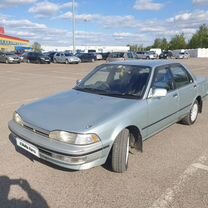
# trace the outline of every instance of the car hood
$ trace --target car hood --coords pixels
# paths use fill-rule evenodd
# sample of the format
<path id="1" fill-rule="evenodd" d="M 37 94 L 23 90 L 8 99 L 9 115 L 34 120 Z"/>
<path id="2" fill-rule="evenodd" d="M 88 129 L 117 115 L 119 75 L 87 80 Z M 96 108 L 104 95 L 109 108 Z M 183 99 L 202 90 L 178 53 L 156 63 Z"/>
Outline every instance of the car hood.
<path id="1" fill-rule="evenodd" d="M 112 118 L 126 110 L 134 104 L 138 102 L 138 100 L 126 99 L 87 93 L 75 90 L 70 91 L 66 92 L 52 96 L 47 98 L 27 105 L 24 105 L 17 111 L 25 122 L 48 131 L 57 130 L 62 130 L 81 133 L 87 131 L 87 129 L 95 127 L 100 124 Z"/>

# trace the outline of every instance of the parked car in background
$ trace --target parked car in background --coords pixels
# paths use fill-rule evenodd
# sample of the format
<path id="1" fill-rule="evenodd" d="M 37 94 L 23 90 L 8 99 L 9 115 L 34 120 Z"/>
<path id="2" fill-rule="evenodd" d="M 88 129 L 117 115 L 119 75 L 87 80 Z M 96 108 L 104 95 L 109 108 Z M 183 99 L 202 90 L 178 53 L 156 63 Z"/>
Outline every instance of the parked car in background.
<path id="1" fill-rule="evenodd" d="M 140 52 L 137 52 L 137 58 L 140 59 L 156 59 L 157 58 L 157 54 L 153 51 L 144 51 Z"/>
<path id="2" fill-rule="evenodd" d="M 20 59 L 19 58 L 15 53 L 7 52 L 6 53 L 0 52 L 0 62 L 8 64 L 11 63 L 20 63 Z"/>
<path id="3" fill-rule="evenodd" d="M 49 64 L 51 63 L 50 58 L 51 57 L 41 54 L 43 53 L 35 52 L 27 52 L 29 53 L 25 54 L 23 61 L 29 63 L 37 63 L 42 64 L 46 63 Z"/>
<path id="4" fill-rule="evenodd" d="M 50 61 L 53 62 L 54 62 L 54 55 L 58 52 L 50 51 L 52 52 L 47 52 L 43 53 L 44 55 L 50 57 Z"/>
<path id="5" fill-rule="evenodd" d="M 96 57 L 97 58 L 95 54 L 93 53 L 82 53 L 80 54 L 79 55 L 80 60 L 81 58 L 81 62 L 92 62 L 96 61 Z"/>
<path id="6" fill-rule="evenodd" d="M 25 52 L 21 54 L 20 53 L 19 58 L 20 62 L 23 62 L 24 60 L 24 56 L 25 58 L 28 53 L 29 52 Z"/>
<path id="7" fill-rule="evenodd" d="M 99 53 L 95 53 L 96 57 L 96 60 L 102 60 L 103 58 L 101 54 Z"/>
<path id="8" fill-rule="evenodd" d="M 173 57 L 173 53 L 170 51 L 164 51 L 159 55 L 159 59 L 163 59 L 172 58 Z"/>
<path id="9" fill-rule="evenodd" d="M 150 51 L 155 52 L 157 56 L 158 58 L 159 56 L 162 52 L 163 51 L 159 48 L 151 48 Z"/>
<path id="10" fill-rule="evenodd" d="M 206 78 L 193 76 L 191 72 L 179 63 L 164 61 L 128 61 L 106 64 L 99 66 L 89 74 L 75 87 L 71 90 L 22 106 L 14 112 L 13 118 L 8 124 L 13 136 L 16 140 L 17 146 L 44 160 L 66 168 L 78 170 L 87 169 L 104 164 L 107 160 L 111 161 L 112 170 L 116 172 L 123 172 L 127 170 L 130 150 L 134 148 L 139 151 L 143 151 L 143 143 L 146 139 L 177 122 L 181 121 L 185 124 L 190 125 L 194 124 L 197 119 L 198 113 L 202 113 L 204 99 L 208 96 L 208 81 Z M 155 147 L 160 151 L 160 147 Z"/>
<path id="11" fill-rule="evenodd" d="M 103 60 L 106 60 L 108 57 L 110 53 L 111 52 L 105 52 L 101 54 L 103 58 Z"/>
<path id="12" fill-rule="evenodd" d="M 131 52 L 112 52 L 112 54 L 111 52 L 106 60 L 108 62 L 120 61 L 129 60 L 137 59 L 138 58 L 136 54 L 137 53 Z"/>
<path id="13" fill-rule="evenodd" d="M 175 58 L 178 59 L 188 59 L 190 56 L 191 55 L 187 52 L 181 52 L 177 54 Z"/>
<path id="14" fill-rule="evenodd" d="M 75 56 L 71 53 L 67 53 L 59 52 L 55 54 L 53 60 L 54 58 L 54 63 L 58 63 L 73 64 L 79 64 L 81 62 L 80 58 L 79 58 Z"/>
<path id="15" fill-rule="evenodd" d="M 136 52 L 138 60 L 139 59 L 146 59 L 146 53 L 148 52 L 144 51 L 138 51 L 140 52 Z"/>

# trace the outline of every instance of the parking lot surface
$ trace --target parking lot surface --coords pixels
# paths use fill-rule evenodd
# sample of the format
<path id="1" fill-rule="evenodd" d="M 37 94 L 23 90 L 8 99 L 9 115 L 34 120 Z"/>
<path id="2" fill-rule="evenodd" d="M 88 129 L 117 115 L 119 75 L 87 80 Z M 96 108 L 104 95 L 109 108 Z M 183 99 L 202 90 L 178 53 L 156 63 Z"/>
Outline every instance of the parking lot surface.
<path id="1" fill-rule="evenodd" d="M 15 142 L 11 136 L 7 126 L 8 122 L 12 117 L 14 110 L 24 103 L 28 103 L 53 94 L 71 89 L 75 84 L 77 80 L 81 79 L 97 65 L 101 64 L 102 62 L 75 65 L 55 64 L 46 65 L 30 64 L 11 65 L 1 64 L 0 67 L 0 133 L 0 207 L 37 207 L 68 208 L 72 207 L 81 208 L 89 207 L 94 208 L 108 207 L 131 208 L 208 208 L 208 102 L 204 103 L 203 113 L 199 115 L 197 122 L 192 126 L 187 126 L 179 124 L 174 125 L 144 142 L 144 153 L 130 154 L 129 168 L 127 172 L 120 174 L 111 172 L 108 165 L 97 167 L 89 170 L 81 171 L 72 171 L 60 168 L 42 161 L 17 148 Z M 208 59 L 189 59 L 180 61 L 190 68 L 196 75 L 200 75 L 208 77 Z"/>

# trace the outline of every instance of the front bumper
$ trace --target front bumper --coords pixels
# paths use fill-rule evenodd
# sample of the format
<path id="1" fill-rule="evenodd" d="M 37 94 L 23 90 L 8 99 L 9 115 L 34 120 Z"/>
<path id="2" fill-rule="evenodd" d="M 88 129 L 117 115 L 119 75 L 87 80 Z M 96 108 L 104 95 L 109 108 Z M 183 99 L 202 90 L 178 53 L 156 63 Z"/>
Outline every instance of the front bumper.
<path id="1" fill-rule="evenodd" d="M 108 152 L 110 147 L 108 146 L 103 147 L 101 142 L 96 144 L 84 146 L 79 146 L 67 144 L 62 143 L 51 139 L 33 132 L 19 125 L 13 121 L 9 121 L 9 128 L 14 138 L 19 138 L 37 147 L 39 151 L 40 158 L 47 161 L 62 167 L 77 170 L 87 169 L 104 164 L 106 160 Z"/>
<path id="2" fill-rule="evenodd" d="M 8 60 L 9 63 L 20 63 L 20 60 L 18 59 L 19 60 L 15 59 L 13 60 Z"/>

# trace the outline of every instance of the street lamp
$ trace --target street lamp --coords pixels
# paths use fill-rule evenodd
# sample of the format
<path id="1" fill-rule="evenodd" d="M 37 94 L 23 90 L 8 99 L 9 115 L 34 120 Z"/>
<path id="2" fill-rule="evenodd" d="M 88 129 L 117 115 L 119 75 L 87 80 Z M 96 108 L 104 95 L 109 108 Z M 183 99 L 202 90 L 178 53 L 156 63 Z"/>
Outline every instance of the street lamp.
<path id="1" fill-rule="evenodd" d="M 72 29 L 73 43 L 73 53 L 74 55 L 76 50 L 75 45 L 75 0 L 73 0 L 72 3 Z"/>

